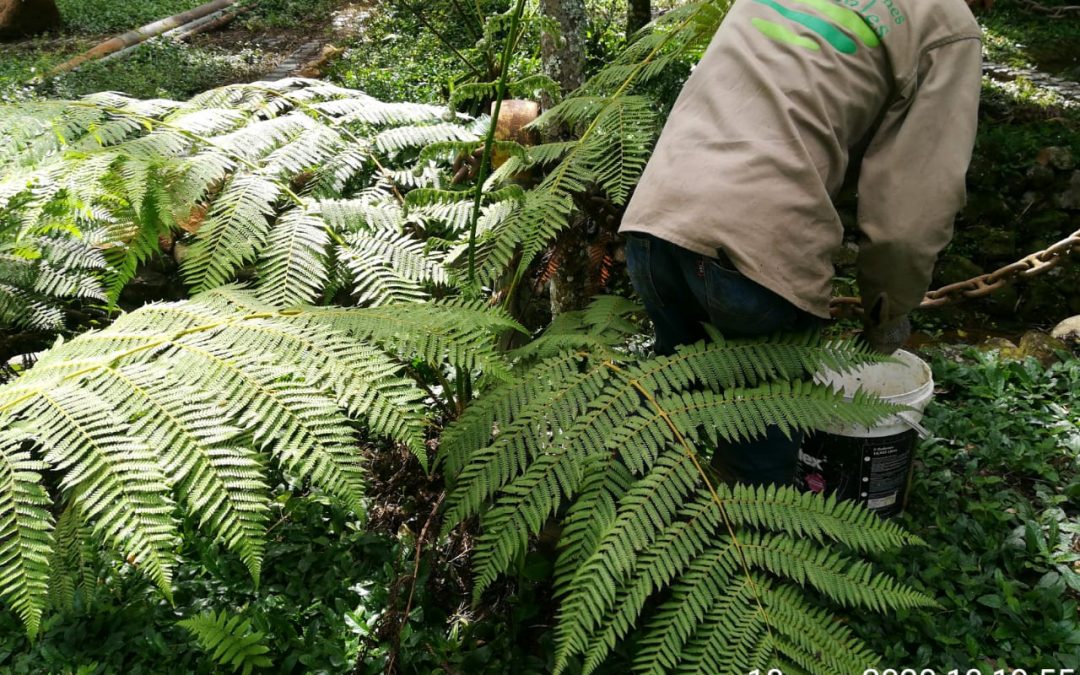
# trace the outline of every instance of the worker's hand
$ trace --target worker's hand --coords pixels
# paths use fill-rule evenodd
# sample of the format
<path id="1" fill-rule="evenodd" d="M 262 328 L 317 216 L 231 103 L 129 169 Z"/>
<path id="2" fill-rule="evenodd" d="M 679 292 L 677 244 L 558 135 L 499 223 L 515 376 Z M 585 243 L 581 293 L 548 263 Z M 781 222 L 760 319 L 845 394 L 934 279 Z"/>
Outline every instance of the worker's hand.
<path id="1" fill-rule="evenodd" d="M 907 315 L 903 315 L 880 324 L 868 321 L 864 325 L 863 339 L 876 351 L 888 355 L 893 353 L 905 344 L 911 333 L 911 325 Z"/>

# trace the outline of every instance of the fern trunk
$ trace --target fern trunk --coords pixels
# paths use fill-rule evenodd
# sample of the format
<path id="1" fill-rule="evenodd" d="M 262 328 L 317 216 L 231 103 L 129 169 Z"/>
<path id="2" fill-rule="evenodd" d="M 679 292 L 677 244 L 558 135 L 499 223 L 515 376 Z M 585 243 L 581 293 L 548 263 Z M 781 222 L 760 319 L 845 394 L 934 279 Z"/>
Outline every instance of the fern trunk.
<path id="1" fill-rule="evenodd" d="M 587 17 L 584 0 L 541 0 L 541 12 L 559 25 L 559 36 L 545 35 L 542 41 L 542 53 L 545 73 L 557 82 L 565 95 L 584 84 L 585 44 L 584 40 Z M 595 286 L 589 282 L 589 270 L 585 239 L 585 219 L 578 216 L 555 244 L 556 267 L 550 282 L 551 306 L 553 315 L 584 308 L 590 300 L 589 288 Z M 544 101 L 545 107 L 550 107 L 551 101 Z"/>
<path id="2" fill-rule="evenodd" d="M 541 45 L 544 73 L 560 84 L 563 94 L 579 88 L 584 81 L 586 10 L 584 0 L 541 0 L 541 11 L 544 16 L 553 20 L 559 28 L 559 34 L 555 36 L 545 33 L 542 38 Z M 550 101 L 544 101 L 545 108 L 550 107 Z"/>

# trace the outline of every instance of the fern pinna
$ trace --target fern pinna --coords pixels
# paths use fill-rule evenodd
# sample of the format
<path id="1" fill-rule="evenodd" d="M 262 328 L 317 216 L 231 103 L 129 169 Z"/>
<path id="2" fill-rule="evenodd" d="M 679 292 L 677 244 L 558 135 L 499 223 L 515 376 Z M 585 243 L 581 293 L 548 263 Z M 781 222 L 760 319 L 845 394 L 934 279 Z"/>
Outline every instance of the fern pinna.
<path id="1" fill-rule="evenodd" d="M 451 478 L 446 525 L 480 515 L 481 529 L 473 559 L 476 599 L 525 552 L 530 538 L 556 517 L 562 527 L 554 578 L 561 605 L 556 632 L 555 670 L 561 672 L 580 657 L 586 673 L 595 670 L 621 640 L 636 632 L 635 670 L 642 672 L 746 673 L 754 669 L 846 674 L 863 670 L 875 660 L 837 619 L 808 601 L 806 588 L 842 606 L 881 610 L 931 605 L 932 600 L 882 575 L 846 551 L 865 555 L 918 541 L 860 507 L 785 488 L 730 487 L 715 480 L 698 453 L 720 440 L 735 441 L 761 436 L 770 423 L 789 431 L 813 429 L 830 422 L 867 425 L 900 409 L 863 394 L 846 404 L 841 394 L 809 377 L 822 367 L 842 370 L 880 358 L 854 343 L 801 336 L 756 343 L 715 340 L 683 348 L 674 356 L 640 360 L 614 347 L 628 302 L 607 299 L 565 319 L 520 356 L 524 364 L 513 380 L 484 394 L 443 434 L 440 458 Z"/>
<path id="2" fill-rule="evenodd" d="M 188 302 L 150 305 L 122 317 L 104 331 L 87 333 L 48 351 L 30 371 L 0 389 L 0 597 L 19 614 L 31 635 L 37 631 L 49 592 L 50 569 L 73 569 L 71 541 L 89 534 L 145 572 L 169 596 L 181 513 L 242 559 L 257 582 L 260 571 L 268 506 L 267 463 L 272 460 L 291 478 L 327 492 L 358 512 L 362 511 L 364 479 L 356 447 L 355 425 L 406 444 L 425 464 L 426 391 L 404 376 L 404 366 L 417 361 L 505 378 L 508 370 L 493 346 L 493 336 L 517 326 L 500 313 L 473 303 L 455 301 L 362 308 L 298 308 L 280 311 L 251 292 L 227 286 Z M 67 508 L 53 535 L 53 499 Z M 58 594 L 71 596 L 71 579 L 61 573 Z M 65 544 L 53 552 L 54 536 Z"/>

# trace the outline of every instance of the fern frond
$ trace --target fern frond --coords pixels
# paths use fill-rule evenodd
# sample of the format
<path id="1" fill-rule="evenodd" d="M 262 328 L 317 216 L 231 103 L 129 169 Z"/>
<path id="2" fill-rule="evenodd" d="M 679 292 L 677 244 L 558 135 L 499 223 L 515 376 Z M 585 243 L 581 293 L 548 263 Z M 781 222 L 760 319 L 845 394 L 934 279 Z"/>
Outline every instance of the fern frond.
<path id="1" fill-rule="evenodd" d="M 349 200 L 320 200 L 319 210 L 324 220 L 336 231 L 344 233 L 363 231 L 375 231 L 402 232 L 405 220 L 404 212 L 400 204 L 359 199 Z"/>
<path id="2" fill-rule="evenodd" d="M 868 426 L 900 409 L 861 393 L 846 402 L 842 393 L 810 380 L 825 362 L 843 369 L 880 358 L 853 344 L 797 334 L 758 343 L 720 340 L 682 348 L 673 356 L 639 361 L 614 347 L 635 328 L 625 317 L 636 308 L 622 300 L 602 299 L 552 326 L 549 345 L 519 354 L 523 368 L 513 381 L 487 392 L 444 432 L 439 455 L 451 480 L 447 501 L 447 527 L 480 514 L 482 530 L 473 554 L 474 599 L 526 552 L 530 535 L 537 535 L 550 519 L 565 511 L 560 557 L 556 564 L 556 592 L 562 599 L 556 631 L 555 670 L 561 672 L 580 656 L 586 673 L 597 669 L 616 645 L 638 627 L 653 598 L 670 593 L 653 630 L 642 640 L 636 666 L 645 672 L 738 672 L 780 659 L 797 663 L 813 673 L 848 672 L 834 665 L 855 662 L 808 660 L 798 641 L 776 626 L 769 612 L 770 590 L 810 586 L 838 604 L 884 610 L 931 605 L 933 600 L 877 573 L 842 550 L 883 551 L 919 541 L 862 509 L 789 489 L 715 486 L 698 455 L 700 447 L 761 437 L 771 425 L 792 433 L 842 421 Z M 603 347 L 597 355 L 562 338 L 582 330 Z M 840 637 L 830 614 L 813 614 L 817 632 Z M 536 361 L 534 356 L 566 343 L 577 349 Z M 866 650 L 845 633 L 830 648 L 847 640 L 859 660 Z"/>
<path id="3" fill-rule="evenodd" d="M 0 596 L 20 617 L 31 640 L 36 636 L 47 601 L 52 518 L 48 511 L 49 499 L 41 484 L 40 472 L 48 466 L 43 462 L 33 460 L 25 446 L 25 439 L 15 434 L 5 434 L 0 441 Z"/>
<path id="4" fill-rule="evenodd" d="M 14 440 L 0 448 L 0 528 L 4 528 L 0 560 L 0 597 L 19 611 L 29 630 L 35 630 L 41 615 L 50 554 L 57 565 L 51 586 L 61 607 L 74 597 L 76 582 L 62 579 L 84 568 L 69 542 L 90 540 L 81 534 L 83 522 L 93 529 L 94 538 L 146 573 L 169 595 L 179 508 L 183 509 L 203 531 L 241 558 L 257 581 L 260 572 L 268 501 L 267 464 L 274 460 L 292 480 L 308 482 L 358 512 L 363 508 L 363 474 L 356 451 L 354 421 L 406 445 L 425 463 L 426 392 L 402 374 L 417 357 L 443 369 L 448 362 L 466 370 L 505 375 L 508 368 L 494 348 L 494 335 L 517 324 L 495 309 L 457 302 L 364 309 L 275 308 L 251 292 L 227 286 L 186 302 L 151 305 L 121 317 L 106 330 L 84 334 L 47 351 L 33 368 L 0 389 L 1 431 L 39 447 L 45 462 L 37 462 Z M 52 556 L 48 514 L 39 510 L 52 503 L 40 485 L 44 468 L 59 478 L 58 500 L 65 505 L 61 551 Z"/>
<path id="5" fill-rule="evenodd" d="M 448 183 L 447 168 L 414 160 L 420 148 L 433 142 L 472 143 L 478 137 L 470 119 L 433 106 L 383 103 L 361 93 L 308 79 L 226 86 L 197 96 L 188 102 L 142 101 L 106 92 L 74 101 L 19 104 L 0 108 L 0 138 L 11 139 L 13 146 L 0 155 L 0 215 L 21 236 L 47 234 L 55 239 L 87 240 L 91 232 L 106 233 L 103 267 L 82 269 L 69 264 L 41 268 L 39 289 L 0 278 L 0 317 L 26 325 L 56 329 L 62 324 L 62 306 L 76 297 L 114 301 L 141 264 L 160 252 L 159 240 L 196 212 L 203 213 L 193 246 L 185 248 L 182 275 L 196 293 L 218 287 L 254 270 L 267 298 L 283 305 L 315 300 L 322 291 L 335 290 L 339 273 L 325 237 L 357 230 L 357 222 L 338 230 L 331 202 L 364 202 L 378 209 L 411 188 L 439 188 Z M 400 212 L 392 216 L 395 226 L 380 231 L 400 234 L 406 218 Z M 326 228 L 316 226 L 315 219 L 325 205 Z M 0 234 L 0 254 L 10 234 Z"/>
<path id="6" fill-rule="evenodd" d="M 263 471 L 256 454 L 235 442 L 241 433 L 222 412 L 219 404 L 197 389 L 176 381 L 155 368 L 143 365 L 133 365 L 121 369 L 107 368 L 94 388 L 123 414 L 136 421 L 130 425 L 130 434 L 143 440 L 148 447 L 164 449 L 160 461 L 169 483 L 174 486 L 181 503 L 190 516 L 210 531 L 217 541 L 236 553 L 248 568 L 256 584 L 260 576 L 265 522 L 268 511 L 268 489 L 262 477 Z"/>
<path id="7" fill-rule="evenodd" d="M 177 624 L 192 633 L 201 648 L 210 654 L 211 658 L 219 665 L 232 668 L 232 672 L 241 671 L 242 675 L 247 675 L 257 668 L 265 668 L 273 666 L 273 662 L 265 655 L 271 650 L 265 644 L 265 634 L 253 629 L 250 622 L 241 615 L 230 616 L 225 610 L 216 615 L 212 610 L 177 622 Z"/>
<path id="8" fill-rule="evenodd" d="M 256 175 L 242 174 L 231 179 L 200 229 L 196 240 L 182 266 L 185 277 L 195 291 L 205 290 L 228 283 L 239 267 L 255 260 L 264 243 L 271 226 L 270 219 L 274 214 L 274 205 L 280 194 L 280 187 L 272 181 Z"/>
<path id="9" fill-rule="evenodd" d="M 97 587 L 98 544 L 94 539 L 92 531 L 83 518 L 77 505 L 69 503 L 58 517 L 53 534 L 54 541 L 49 561 L 49 579 L 48 598 L 52 606 L 61 611 L 71 610 L 78 599 L 83 606 L 88 606 L 93 601 Z"/>
<path id="10" fill-rule="evenodd" d="M 354 295 L 361 304 L 378 305 L 396 302 L 422 301 L 428 297 L 424 287 L 447 284 L 447 275 L 437 255 L 426 250 L 423 242 L 406 235 L 395 235 L 377 231 L 373 232 L 358 232 L 347 236 L 336 252 L 338 258 L 348 271 Z"/>
<path id="11" fill-rule="evenodd" d="M 495 349 L 491 336 L 512 330 L 525 331 L 503 311 L 489 307 L 478 301 L 453 299 L 425 303 L 352 309 L 326 308 L 311 309 L 309 316 L 312 320 L 325 323 L 334 329 L 360 339 L 370 340 L 405 358 L 416 358 L 431 364 L 446 363 L 470 372 L 478 370 L 498 379 L 506 379 L 509 375 L 505 360 Z"/>
<path id="12" fill-rule="evenodd" d="M 475 141 L 478 136 L 457 124 L 442 123 L 422 126 L 416 126 L 398 127 L 381 132 L 373 138 L 374 145 L 380 152 L 389 153 L 397 153 L 407 149 L 422 148 L 435 143 L 451 141 Z"/>
<path id="13" fill-rule="evenodd" d="M 95 522 L 95 532 L 107 540 L 136 566 L 141 567 L 167 597 L 171 599 L 172 568 L 177 526 L 173 514 L 173 505 L 166 479 L 150 448 L 139 440 L 125 433 L 124 423 L 106 402 L 84 390 L 69 385 L 58 384 L 37 391 L 9 409 L 13 416 L 29 419 L 28 432 L 48 449 L 44 459 L 53 469 L 65 471 L 60 487 L 70 493 L 86 519 Z"/>

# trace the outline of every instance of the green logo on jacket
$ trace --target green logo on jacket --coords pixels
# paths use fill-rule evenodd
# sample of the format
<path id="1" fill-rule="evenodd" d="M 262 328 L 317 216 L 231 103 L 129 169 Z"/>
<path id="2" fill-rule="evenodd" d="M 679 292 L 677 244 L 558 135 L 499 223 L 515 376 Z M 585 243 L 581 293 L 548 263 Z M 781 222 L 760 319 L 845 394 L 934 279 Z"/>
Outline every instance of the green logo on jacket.
<path id="1" fill-rule="evenodd" d="M 774 0 L 753 0 L 759 4 L 769 7 L 786 19 L 812 32 L 842 54 L 853 54 L 858 51 L 858 41 L 867 47 L 875 48 L 880 45 L 879 32 L 874 30 L 859 12 L 840 6 L 829 0 L 794 0 L 798 3 L 817 11 L 821 16 L 791 9 Z M 752 18 L 751 23 L 762 34 L 775 41 L 819 52 L 821 46 L 817 40 L 797 33 L 787 26 L 760 18 Z"/>

